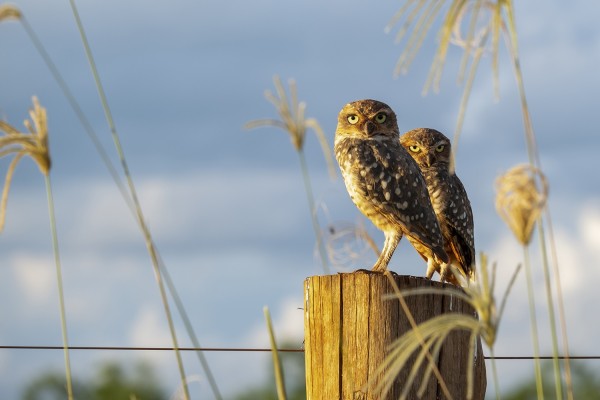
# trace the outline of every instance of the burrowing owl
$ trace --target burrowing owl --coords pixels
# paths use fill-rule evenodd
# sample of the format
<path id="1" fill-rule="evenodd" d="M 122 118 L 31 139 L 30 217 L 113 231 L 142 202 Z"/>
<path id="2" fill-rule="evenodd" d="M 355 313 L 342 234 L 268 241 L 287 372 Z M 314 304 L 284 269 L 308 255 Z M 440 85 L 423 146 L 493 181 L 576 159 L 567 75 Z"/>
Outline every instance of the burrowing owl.
<path id="1" fill-rule="evenodd" d="M 375 224 L 385 235 L 384 249 L 372 269 L 378 271 L 385 270 L 403 234 L 411 238 L 411 243 L 419 245 L 420 252 L 431 259 L 431 264 L 448 262 L 448 257 L 443 248 L 443 238 L 429 198 L 426 184 L 416 163 L 400 143 L 396 116 L 389 106 L 381 102 L 373 100 L 362 100 L 346 104 L 339 114 L 334 146 L 336 158 L 340 166 L 348 193 L 359 210 Z"/>
<path id="2" fill-rule="evenodd" d="M 473 279 L 475 257 L 474 240 L 474 226 L 471 205 L 463 185 L 457 176 L 449 171 L 451 155 L 451 144 L 448 138 L 436 130 L 425 128 L 420 128 L 409 131 L 400 137 L 400 142 L 418 164 L 427 184 L 430 198 L 444 238 L 444 248 L 450 259 L 449 265 L 436 263 L 428 266 L 427 277 L 431 277 L 435 271 L 440 273 L 442 281 L 448 280 L 454 283 L 459 284 L 448 267 L 456 268 L 469 278 Z M 413 243 L 419 252 L 425 256 L 419 248 L 419 243 Z"/>

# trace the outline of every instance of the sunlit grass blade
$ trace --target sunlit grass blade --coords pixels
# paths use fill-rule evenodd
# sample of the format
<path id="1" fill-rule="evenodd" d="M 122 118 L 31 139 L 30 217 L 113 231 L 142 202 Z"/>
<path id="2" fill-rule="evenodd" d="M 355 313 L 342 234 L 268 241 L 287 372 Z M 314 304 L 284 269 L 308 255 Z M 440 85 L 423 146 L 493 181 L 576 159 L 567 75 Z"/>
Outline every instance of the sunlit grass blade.
<path id="1" fill-rule="evenodd" d="M 477 278 L 473 284 L 463 287 L 463 292 L 438 288 L 420 288 L 398 292 L 384 297 L 384 299 L 402 299 L 407 296 L 436 295 L 451 296 L 470 304 L 476 312 L 477 318 L 471 315 L 454 313 L 444 314 L 430 319 L 420 324 L 397 340 L 391 347 L 389 356 L 381 367 L 381 371 L 387 371 L 387 378 L 379 387 L 384 393 L 391 387 L 391 381 L 406 364 L 409 359 L 420 346 L 423 350 L 430 349 L 433 359 L 439 351 L 439 347 L 451 331 L 464 329 L 471 333 L 469 344 L 469 360 L 474 359 L 477 343 L 475 338 L 479 335 L 492 353 L 495 343 L 504 305 L 519 272 L 520 266 L 516 268 L 504 293 L 500 309 L 497 308 L 494 293 L 496 266 L 492 267 L 491 278 L 489 275 L 487 258 L 482 252 L 480 264 L 476 271 Z M 467 382 L 467 395 L 472 397 L 474 378 L 473 371 L 468 371 L 466 376 Z M 435 373 L 434 363 L 430 362 L 423 375 L 423 380 L 428 380 L 431 373 Z M 496 390 L 496 398 L 499 399 L 497 373 L 493 373 Z M 416 363 L 423 363 L 423 359 L 418 357 Z M 495 360 L 491 360 L 493 367 L 495 372 Z M 412 386 L 412 380 L 408 379 L 407 384 Z M 423 392 L 425 386 L 421 386 L 419 391 Z M 410 377 L 414 379 L 415 375 L 411 373 Z"/>
<path id="2" fill-rule="evenodd" d="M 428 320 L 418 325 L 418 331 L 410 330 L 404 335 L 391 345 L 390 355 L 380 367 L 378 372 L 385 372 L 386 377 L 383 381 L 389 390 L 389 381 L 394 379 L 407 364 L 410 358 L 415 352 L 419 351 L 417 358 L 414 362 L 399 399 L 405 399 L 417 376 L 417 372 L 424 366 L 423 382 L 430 375 L 442 345 L 449 334 L 456 329 L 463 329 L 478 333 L 479 327 L 478 321 L 471 316 L 453 313 L 448 313 Z M 379 392 L 384 388 L 380 385 L 375 386 L 375 390 L 385 396 L 385 392 Z M 432 357 L 432 361 L 427 362 L 428 354 Z M 423 336 L 423 346 L 418 336 Z M 466 382 L 469 386 L 473 382 Z M 446 397 L 450 398 L 449 393 Z"/>
<path id="3" fill-rule="evenodd" d="M 567 388 L 567 396 L 568 400 L 574 400 L 571 367 L 569 345 L 568 340 L 566 318 L 561 284 L 560 275 L 560 271 L 554 238 L 552 222 L 548 209 L 547 208 L 545 214 L 548 225 L 549 238 L 553 263 L 553 271 L 557 295 L 559 315 L 559 321 L 561 329 L 563 344 L 564 363 L 565 373 L 565 381 Z M 541 226 L 540 229 L 544 229 Z"/>
<path id="4" fill-rule="evenodd" d="M 56 228 L 56 223 L 53 198 L 49 174 L 45 174 L 45 179 L 48 201 L 53 251 L 55 259 L 56 274 L 58 287 L 60 313 L 61 321 L 61 329 L 64 352 L 63 350 L 66 375 L 67 397 L 69 400 L 73 400 L 73 387 L 72 383 L 70 359 L 68 347 L 69 347 L 68 340 L 66 315 L 64 295 L 63 285 L 62 270 L 59 254 L 58 238 Z"/>
<path id="5" fill-rule="evenodd" d="M 530 318 L 531 334 L 534 357 L 534 365 L 536 388 L 537 396 L 538 400 L 543 400 L 544 398 L 542 376 L 541 365 L 539 357 L 540 356 L 539 337 L 537 326 L 537 320 L 535 308 L 535 297 L 533 287 L 533 281 L 528 246 L 523 245 L 524 258 L 525 272 L 527 284 L 528 298 Z"/>
<path id="6" fill-rule="evenodd" d="M 189 337 L 196 349 L 202 348 L 196 334 L 192 324 L 182 301 L 172 280 L 170 274 L 157 250 L 157 255 L 163 276 L 165 282 L 183 322 Z M 203 369 L 214 396 L 216 400 L 222 400 L 222 396 L 219 389 L 209 364 L 203 352 L 199 350 L 195 351 L 195 352 L 200 364 Z"/>
<path id="7" fill-rule="evenodd" d="M 561 369 L 560 364 L 559 357 L 558 342 L 554 304 L 548 258 L 545 239 L 545 232 L 542 226 L 543 220 L 540 218 L 537 223 L 538 227 L 538 234 L 542 257 L 542 267 L 546 292 L 546 301 L 549 306 L 548 309 L 551 335 L 553 354 L 553 368 L 554 372 L 556 396 L 558 400 L 561 400 L 563 392 L 562 387 Z M 567 358 L 566 364 L 569 363 Z"/>
<path id="8" fill-rule="evenodd" d="M 394 291 L 394 298 L 398 299 L 400 306 L 404 313 L 411 327 L 411 329 L 405 336 L 409 333 L 413 335 L 417 345 L 422 348 L 429 367 L 430 367 L 438 382 L 441 391 L 448 400 L 452 400 L 452 397 L 444 380 L 437 366 L 435 358 L 430 351 L 431 347 L 428 341 L 428 336 L 423 333 L 420 326 L 416 322 L 404 298 L 403 292 L 401 292 L 392 274 L 388 270 L 385 273 Z M 395 362 L 394 357 L 390 355 L 386 359 L 382 364 L 377 375 L 387 370 L 382 366 Z M 382 391 L 382 384 L 389 388 L 391 376 L 387 378 L 375 385 L 376 390 Z M 414 344 L 409 342 L 404 345 L 410 346 Z M 394 364 L 398 367 L 399 363 Z M 371 381 L 369 384 L 372 385 Z"/>
<path id="9" fill-rule="evenodd" d="M 513 2 L 509 0 L 505 0 L 508 6 L 506 7 L 508 40 L 508 47 L 511 57 L 520 98 L 529 160 L 531 165 L 541 169 L 541 165 L 538 152 L 537 145 L 525 92 L 524 82 L 519 57 L 517 36 Z M 550 229 L 549 234 L 549 242 L 554 261 L 554 277 L 557 290 L 560 324 L 563 337 L 563 352 L 565 356 L 565 378 L 567 386 L 567 396 L 569 400 L 573 399 L 573 392 L 568 341 L 560 276 L 556 254 L 556 245 L 551 227 L 552 223 L 551 215 L 548 206 L 544 212 Z M 554 305 L 551 288 L 543 220 L 540 219 L 537 225 L 540 239 L 540 247 L 542 254 L 548 306 L 551 320 L 554 321 Z M 557 359 L 558 348 L 555 323 L 552 322 L 553 352 L 554 356 L 553 363 L 554 368 L 557 398 L 562 398 L 562 391 L 560 379 L 560 366 Z"/>
<path id="10" fill-rule="evenodd" d="M 136 213 L 137 220 L 139 225 L 142 230 L 147 249 L 153 265 L 155 278 L 157 283 L 167 320 L 171 336 L 180 376 L 181 383 L 183 388 L 184 399 L 188 400 L 190 397 L 177 337 L 164 285 L 156 251 L 149 229 L 146 224 L 136 190 L 133 181 L 116 128 L 104 89 L 102 85 L 85 31 L 74 0 L 69 0 L 74 17 L 92 73 L 105 115 L 122 168 L 128 184 L 129 191 Z"/>
<path id="11" fill-rule="evenodd" d="M 276 386 L 277 390 L 278 400 L 286 400 L 287 398 L 285 387 L 285 383 L 284 379 L 283 370 L 278 350 L 271 318 L 270 313 L 268 307 L 264 306 L 263 310 L 269 334 L 270 344 L 274 370 Z"/>
<path id="12" fill-rule="evenodd" d="M 136 218 L 136 212 L 130 196 L 117 171 L 89 121 L 85 115 L 66 82 L 37 35 L 25 17 L 21 15 L 21 22 L 29 37 L 65 96 L 73 110 L 83 126 L 85 131 L 92 142 L 109 172 L 131 212 Z M 185 309 L 171 280 L 166 279 L 167 285 L 169 290 L 173 297 L 186 328 L 195 347 L 200 348 L 197 338 L 193 329 L 190 324 Z M 217 400 L 223 398 L 220 394 L 214 378 L 207 362 L 202 352 L 198 350 L 196 353 L 208 379 L 210 385 Z M 168 277 L 168 271 L 161 261 L 161 268 L 167 279 Z M 2 210 L 0 207 L 0 222 L 2 219 Z"/>

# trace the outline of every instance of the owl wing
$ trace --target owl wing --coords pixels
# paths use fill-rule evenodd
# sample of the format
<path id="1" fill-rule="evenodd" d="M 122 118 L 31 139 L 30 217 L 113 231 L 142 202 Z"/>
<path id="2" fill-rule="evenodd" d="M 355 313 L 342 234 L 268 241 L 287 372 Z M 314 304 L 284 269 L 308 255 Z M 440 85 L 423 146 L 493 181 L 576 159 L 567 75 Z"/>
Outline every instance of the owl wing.
<path id="1" fill-rule="evenodd" d="M 362 150 L 362 166 L 360 171 L 356 171 L 359 175 L 360 185 L 364 191 L 365 197 L 371 202 L 374 209 L 391 223 L 400 226 L 403 233 L 431 249 L 436 256 L 444 262 L 448 262 L 448 257 L 443 246 L 443 237 L 436 217 L 431 204 L 425 181 L 417 164 L 401 145 L 397 142 L 368 143 Z"/>
<path id="2" fill-rule="evenodd" d="M 449 181 L 450 182 L 448 195 L 452 201 L 456 202 L 456 214 L 447 208 L 444 218 L 440 218 L 444 237 L 454 256 L 458 261 L 464 272 L 471 277 L 475 260 L 473 221 L 473 215 L 469 199 L 462 183 L 456 175 L 451 175 Z"/>

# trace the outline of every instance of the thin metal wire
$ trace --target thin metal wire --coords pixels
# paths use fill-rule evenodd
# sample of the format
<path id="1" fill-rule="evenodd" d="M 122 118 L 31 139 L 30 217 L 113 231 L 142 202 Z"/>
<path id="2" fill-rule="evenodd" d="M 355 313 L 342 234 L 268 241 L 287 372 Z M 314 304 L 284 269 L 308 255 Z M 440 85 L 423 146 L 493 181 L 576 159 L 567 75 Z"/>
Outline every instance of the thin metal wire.
<path id="1" fill-rule="evenodd" d="M 69 346 L 68 350 L 90 350 L 113 351 L 173 351 L 173 347 L 144 347 L 122 346 Z M 180 351 L 226 352 L 271 352 L 272 348 L 244 348 L 198 347 L 179 347 Z M 0 345 L 0 350 L 63 350 L 63 346 L 41 346 L 19 345 Z M 493 359 L 498 360 L 531 360 L 536 357 L 530 356 L 484 356 L 485 359 L 489 360 Z M 600 360 L 600 355 L 595 355 L 573 356 L 569 355 L 568 359 L 581 360 Z M 304 349 L 288 349 L 276 349 L 280 352 L 299 353 L 304 353 Z M 554 356 L 539 356 L 538 359 L 543 360 L 551 360 Z M 558 356 L 559 359 L 566 359 L 566 356 Z"/>
<path id="2" fill-rule="evenodd" d="M 68 350 L 97 350 L 136 351 L 174 351 L 173 347 L 140 347 L 118 346 L 69 346 Z M 177 347 L 181 351 L 202 351 L 225 352 L 271 352 L 271 348 L 219 348 Z M 0 345 L 0 349 L 33 350 L 62 350 L 64 346 L 34 346 L 22 345 Z M 304 352 L 304 349 L 277 349 L 281 352 Z"/>

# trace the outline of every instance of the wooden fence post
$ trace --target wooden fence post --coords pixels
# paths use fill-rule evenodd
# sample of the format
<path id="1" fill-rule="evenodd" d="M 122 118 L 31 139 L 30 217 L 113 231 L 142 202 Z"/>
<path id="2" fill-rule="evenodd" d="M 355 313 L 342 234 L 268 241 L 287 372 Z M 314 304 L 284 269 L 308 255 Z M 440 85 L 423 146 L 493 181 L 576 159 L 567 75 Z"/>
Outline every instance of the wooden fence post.
<path id="1" fill-rule="evenodd" d="M 411 328 L 398 300 L 382 300 L 382 296 L 395 292 L 387 275 L 358 270 L 353 273 L 310 277 L 305 280 L 304 291 L 305 356 L 307 400 L 397 400 L 410 367 L 403 369 L 386 397 L 381 397 L 367 387 L 368 378 L 376 375 L 375 371 L 384 359 L 390 344 Z M 474 400 L 481 400 L 485 397 L 486 383 L 485 363 L 479 339 L 474 360 L 467 360 L 469 332 L 456 330 L 445 340 L 436 363 L 454 400 L 466 400 L 466 370 L 474 365 Z M 418 324 L 430 318 L 448 312 L 473 313 L 473 309 L 467 304 L 455 297 L 433 294 L 405 297 L 409 308 Z M 443 287 L 447 290 L 461 290 L 451 285 L 411 276 L 393 276 L 400 290 L 424 287 Z M 444 399 L 436 379 L 431 377 L 425 394 L 421 399 Z M 416 391 L 421 382 L 418 375 L 407 399 L 417 399 Z"/>

